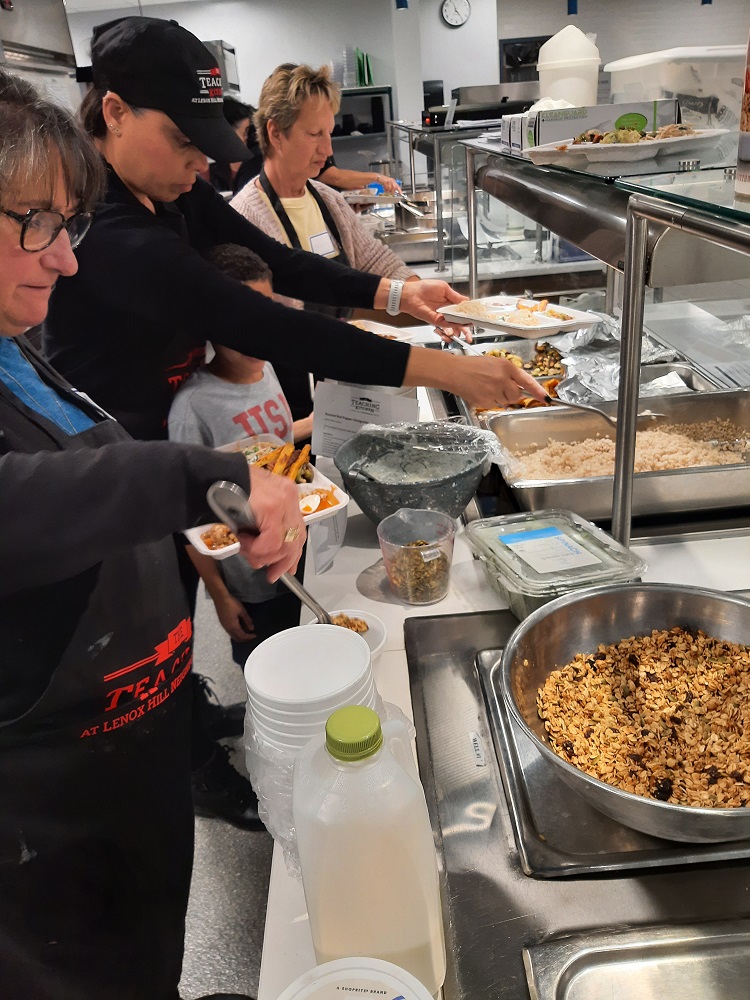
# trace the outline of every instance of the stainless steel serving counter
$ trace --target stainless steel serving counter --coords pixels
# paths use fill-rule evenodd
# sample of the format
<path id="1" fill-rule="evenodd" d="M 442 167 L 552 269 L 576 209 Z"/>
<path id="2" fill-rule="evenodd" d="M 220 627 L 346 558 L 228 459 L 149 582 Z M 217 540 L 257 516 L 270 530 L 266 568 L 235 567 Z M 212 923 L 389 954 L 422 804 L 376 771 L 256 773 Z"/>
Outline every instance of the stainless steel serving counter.
<path id="1" fill-rule="evenodd" d="M 554 860 L 545 868 L 517 846 L 516 833 L 522 826 L 517 800 L 506 798 L 492 728 L 497 734 L 497 705 L 488 711 L 475 658 L 482 650 L 500 650 L 518 623 L 508 611 L 406 619 L 405 635 L 419 762 L 439 854 L 449 966 L 444 991 L 445 1000 L 594 1000 L 736 1000 L 749 994 L 750 925 L 742 919 L 750 915 L 750 843 L 695 848 L 658 841 L 638 844 L 625 828 L 602 827 L 600 849 L 595 829 L 586 821 L 578 864 L 556 865 L 550 839 L 568 845 L 561 852 L 576 861 L 578 810 L 568 790 L 547 804 L 552 817 L 549 830 L 531 829 L 542 855 Z M 482 670 L 486 684 L 498 654 L 485 656 Z M 607 869 L 607 853 L 624 858 Z M 570 876 L 569 872 L 584 869 L 596 874 Z M 532 991 L 527 984 L 526 968 L 535 983 Z"/>

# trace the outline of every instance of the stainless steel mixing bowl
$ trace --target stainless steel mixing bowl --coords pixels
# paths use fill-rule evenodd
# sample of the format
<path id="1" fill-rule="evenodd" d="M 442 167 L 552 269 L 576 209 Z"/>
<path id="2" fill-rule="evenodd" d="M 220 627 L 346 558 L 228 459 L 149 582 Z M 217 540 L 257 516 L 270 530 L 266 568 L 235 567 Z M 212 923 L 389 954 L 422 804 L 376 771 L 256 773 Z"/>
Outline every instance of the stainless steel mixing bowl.
<path id="1" fill-rule="evenodd" d="M 750 808 L 701 808 L 676 805 L 626 792 L 592 777 L 554 754 L 536 707 L 537 691 L 552 671 L 570 662 L 577 653 L 594 653 L 599 643 L 612 644 L 630 636 L 647 635 L 653 630 L 680 626 L 687 630 L 701 630 L 716 638 L 750 645 L 750 601 L 733 595 L 698 588 L 636 583 L 592 588 L 560 597 L 531 614 L 517 629 L 505 649 L 502 665 L 503 698 L 513 718 L 566 784 L 599 810 L 622 824 L 657 837 L 684 842 L 712 843 L 750 838 Z"/>

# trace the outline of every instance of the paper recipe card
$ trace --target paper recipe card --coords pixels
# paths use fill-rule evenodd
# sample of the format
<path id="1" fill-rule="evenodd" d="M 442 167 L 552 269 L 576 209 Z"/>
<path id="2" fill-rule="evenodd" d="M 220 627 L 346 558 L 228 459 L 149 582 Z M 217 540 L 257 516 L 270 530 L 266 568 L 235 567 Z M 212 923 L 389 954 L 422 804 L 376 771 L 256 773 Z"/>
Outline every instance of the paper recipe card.
<path id="1" fill-rule="evenodd" d="M 364 386 L 345 386 L 330 382 L 319 382 L 315 387 L 312 444 L 312 452 L 317 456 L 333 457 L 339 446 L 349 440 L 363 425 L 371 423 L 380 425 L 396 422 L 413 422 L 417 420 L 419 412 L 417 399 L 408 396 L 394 395 Z"/>

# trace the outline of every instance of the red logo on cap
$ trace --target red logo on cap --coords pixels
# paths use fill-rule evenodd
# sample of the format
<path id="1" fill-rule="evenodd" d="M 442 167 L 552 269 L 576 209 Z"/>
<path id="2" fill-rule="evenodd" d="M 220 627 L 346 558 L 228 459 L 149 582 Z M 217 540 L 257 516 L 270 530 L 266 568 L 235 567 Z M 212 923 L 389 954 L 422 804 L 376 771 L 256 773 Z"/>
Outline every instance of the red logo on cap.
<path id="1" fill-rule="evenodd" d="M 202 96 L 192 98 L 192 103 L 221 103 L 223 95 L 222 81 L 219 67 L 213 67 L 207 70 L 198 70 L 197 74 L 199 87 L 199 91 Z"/>

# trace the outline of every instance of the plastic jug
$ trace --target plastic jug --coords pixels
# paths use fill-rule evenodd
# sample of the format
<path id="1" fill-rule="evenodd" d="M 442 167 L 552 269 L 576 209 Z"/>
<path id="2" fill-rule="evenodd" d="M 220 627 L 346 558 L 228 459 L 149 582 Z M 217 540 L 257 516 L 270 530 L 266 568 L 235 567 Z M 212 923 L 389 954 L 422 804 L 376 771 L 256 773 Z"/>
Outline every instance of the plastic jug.
<path id="1" fill-rule="evenodd" d="M 315 737 L 298 755 L 294 766 L 293 809 L 302 878 L 317 963 L 361 955 L 389 961 L 414 975 L 435 996 L 445 977 L 446 963 L 435 849 L 424 794 L 413 759 L 408 730 L 402 721 L 390 720 L 381 724 L 377 713 L 363 706 L 350 706 L 337 710 L 328 720 L 325 736 Z"/>
<path id="2" fill-rule="evenodd" d="M 565 100 L 577 107 L 596 105 L 600 57 L 598 48 L 586 35 L 573 25 L 567 25 L 540 47 L 537 66 L 539 75 L 541 97 Z"/>

